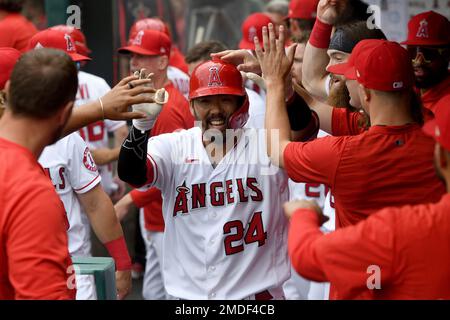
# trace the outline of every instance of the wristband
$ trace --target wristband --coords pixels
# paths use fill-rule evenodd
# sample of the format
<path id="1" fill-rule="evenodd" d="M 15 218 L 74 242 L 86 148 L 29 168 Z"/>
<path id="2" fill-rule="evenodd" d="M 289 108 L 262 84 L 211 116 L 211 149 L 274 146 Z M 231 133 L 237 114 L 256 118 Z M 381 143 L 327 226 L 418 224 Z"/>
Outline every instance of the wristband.
<path id="1" fill-rule="evenodd" d="M 131 269 L 131 261 L 125 241 L 124 236 L 104 244 L 112 258 L 115 260 L 116 268 L 117 271 L 125 271 Z"/>
<path id="2" fill-rule="evenodd" d="M 318 19 L 316 19 L 313 29 L 310 36 L 309 43 L 313 46 L 320 49 L 328 49 L 330 42 L 331 35 L 333 26 L 328 24 L 324 23 Z"/>

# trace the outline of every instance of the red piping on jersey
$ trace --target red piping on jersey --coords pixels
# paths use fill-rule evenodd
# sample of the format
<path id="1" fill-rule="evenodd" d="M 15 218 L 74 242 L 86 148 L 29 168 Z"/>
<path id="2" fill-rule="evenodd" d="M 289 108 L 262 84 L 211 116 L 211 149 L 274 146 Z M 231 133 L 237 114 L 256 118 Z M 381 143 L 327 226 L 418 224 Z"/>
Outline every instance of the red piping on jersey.
<path id="1" fill-rule="evenodd" d="M 149 159 L 152 164 L 153 174 L 154 172 L 153 177 L 151 176 L 149 176 L 153 178 L 153 181 L 151 181 L 151 184 L 157 183 L 156 182 L 158 178 L 158 168 L 157 164 L 153 158 L 150 154 L 147 154 Z"/>
<path id="2" fill-rule="evenodd" d="M 76 191 L 80 191 L 88 187 L 97 180 L 100 176 L 101 175 L 97 175 L 92 181 L 83 187 L 78 189 L 73 189 Z"/>

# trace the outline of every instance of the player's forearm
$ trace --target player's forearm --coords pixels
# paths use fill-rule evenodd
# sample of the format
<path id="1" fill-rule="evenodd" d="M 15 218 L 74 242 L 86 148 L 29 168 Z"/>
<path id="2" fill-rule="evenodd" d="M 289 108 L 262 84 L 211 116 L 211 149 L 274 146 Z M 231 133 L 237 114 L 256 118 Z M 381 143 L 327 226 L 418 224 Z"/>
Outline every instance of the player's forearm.
<path id="1" fill-rule="evenodd" d="M 267 149 L 268 155 L 274 164 L 282 167 L 284 162 L 283 159 L 283 153 L 286 146 L 290 141 L 291 128 L 289 121 L 288 114 L 286 109 L 284 83 L 282 79 L 278 80 L 266 81 L 267 88 L 266 107 L 266 116 L 265 121 Z"/>
<path id="2" fill-rule="evenodd" d="M 147 145 L 149 137 L 149 132 L 142 132 L 132 126 L 128 136 L 121 147 L 118 164 L 118 175 L 121 180 L 135 187 L 140 187 L 146 184 L 151 179 L 152 171 L 148 172 L 147 163 Z"/>
<path id="3" fill-rule="evenodd" d="M 101 106 L 98 100 L 79 107 L 73 109 L 72 114 L 67 123 L 63 131 L 63 136 L 66 136 L 94 122 L 98 121 L 103 120 L 103 114 Z"/>
<path id="4" fill-rule="evenodd" d="M 327 99 L 327 94 L 325 88 L 325 82 L 328 75 L 326 68 L 329 62 L 329 58 L 327 54 L 327 50 L 330 42 L 332 26 L 321 22 L 320 20 L 316 19 L 316 22 L 313 28 L 310 39 L 306 46 L 303 59 L 302 72 L 302 83 L 309 92 L 315 96 L 322 99 Z"/>
<path id="5" fill-rule="evenodd" d="M 128 214 L 134 203 L 130 191 L 130 193 L 127 194 L 114 205 L 115 212 L 117 217 L 120 221 Z"/>
<path id="6" fill-rule="evenodd" d="M 101 191 L 97 190 L 95 197 L 90 198 L 94 200 L 95 204 L 90 208 L 86 210 L 90 220 L 90 222 L 95 233 L 99 239 L 104 245 L 115 262 L 117 271 L 126 271 L 131 269 L 131 261 L 125 241 L 122 229 L 117 217 L 112 203 L 110 199 L 99 185 Z"/>
<path id="7" fill-rule="evenodd" d="M 102 243 L 106 243 L 117 239 L 123 236 L 123 231 L 114 211 L 114 207 L 109 197 L 102 189 L 101 185 L 97 185 L 96 187 L 85 194 L 78 196 L 87 215 L 94 232 Z"/>
<path id="8" fill-rule="evenodd" d="M 328 74 L 326 68 L 329 62 L 329 59 L 327 54 L 327 50 L 317 48 L 313 46 L 308 42 L 305 49 L 304 57 L 304 61 L 302 67 L 302 83 L 307 91 L 313 95 L 321 99 L 325 100 L 327 97 L 327 93 L 325 89 L 325 85 Z"/>
<path id="9" fill-rule="evenodd" d="M 326 276 L 324 270 L 322 269 L 323 265 L 318 260 L 318 244 L 317 240 L 324 236 L 319 227 L 319 223 L 317 215 L 313 210 L 301 209 L 294 213 L 291 219 L 288 238 L 288 247 L 289 255 L 292 265 L 297 272 L 308 280 L 319 282 L 329 281 Z"/>

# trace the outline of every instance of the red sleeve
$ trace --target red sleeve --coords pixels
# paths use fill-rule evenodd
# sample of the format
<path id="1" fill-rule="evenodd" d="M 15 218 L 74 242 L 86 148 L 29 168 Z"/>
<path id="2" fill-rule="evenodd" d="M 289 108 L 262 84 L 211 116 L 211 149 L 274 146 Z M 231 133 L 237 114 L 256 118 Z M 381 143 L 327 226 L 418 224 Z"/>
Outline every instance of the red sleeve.
<path id="1" fill-rule="evenodd" d="M 357 135 L 364 132 L 364 128 L 360 127 L 359 123 L 363 116 L 358 112 L 351 112 L 346 108 L 338 108 L 334 107 L 332 115 L 332 136 L 342 136 Z"/>
<path id="2" fill-rule="evenodd" d="M 289 255 L 295 270 L 301 275 L 308 279 L 321 282 L 330 281 L 340 298 L 350 299 L 358 296 L 363 293 L 370 293 L 367 284 L 371 275 L 375 273 L 373 268 L 379 268 L 382 286 L 392 278 L 392 265 L 394 254 L 394 234 L 395 216 L 392 211 L 386 210 L 372 216 L 355 226 L 347 227 L 325 235 L 320 231 L 317 214 L 313 211 L 303 209 L 295 212 L 291 220 L 289 233 L 288 244 Z"/>
<path id="3" fill-rule="evenodd" d="M 345 137 L 329 137 L 320 138 L 310 142 L 292 142 L 288 144 L 284 152 L 284 166 L 289 178 L 298 183 L 304 182 L 324 184 L 333 187 L 337 169 L 343 149 L 345 145 Z"/>
<path id="4" fill-rule="evenodd" d="M 67 299 L 75 299 L 76 289 L 68 287 L 68 283 L 74 283 L 74 274 L 70 267 L 72 263 L 69 255 L 67 233 L 68 223 L 63 205 L 50 183 L 47 185 L 28 184 L 26 192 L 19 192 L 26 197 L 13 200 L 15 209 L 8 227 L 8 237 L 6 245 L 8 259 L 9 278 L 15 292 L 15 299 L 44 299 L 48 300 Z M 42 203 L 42 199 L 46 199 L 44 206 Z"/>
<path id="5" fill-rule="evenodd" d="M 130 193 L 130 195 L 134 204 L 139 208 L 142 208 L 148 205 L 154 201 L 159 200 L 161 194 L 158 188 L 151 188 L 146 191 L 140 191 L 136 189 L 132 190 Z"/>

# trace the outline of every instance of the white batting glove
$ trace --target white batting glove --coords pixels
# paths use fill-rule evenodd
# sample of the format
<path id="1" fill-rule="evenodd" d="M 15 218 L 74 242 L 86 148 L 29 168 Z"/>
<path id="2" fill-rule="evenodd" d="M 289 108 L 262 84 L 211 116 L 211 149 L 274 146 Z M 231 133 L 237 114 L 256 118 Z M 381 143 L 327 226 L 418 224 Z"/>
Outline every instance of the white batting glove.
<path id="1" fill-rule="evenodd" d="M 153 98 L 155 102 L 153 103 L 145 103 L 132 106 L 133 111 L 141 112 L 147 115 L 147 117 L 142 119 L 137 119 L 133 120 L 133 126 L 137 129 L 144 132 L 152 130 L 158 116 L 161 112 L 164 104 L 168 103 L 169 96 L 168 92 L 163 88 L 156 91 Z M 141 79 L 150 78 L 153 74 L 146 76 L 144 68 L 140 72 L 136 72 L 135 75 Z"/>

